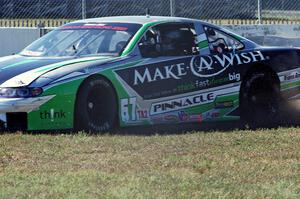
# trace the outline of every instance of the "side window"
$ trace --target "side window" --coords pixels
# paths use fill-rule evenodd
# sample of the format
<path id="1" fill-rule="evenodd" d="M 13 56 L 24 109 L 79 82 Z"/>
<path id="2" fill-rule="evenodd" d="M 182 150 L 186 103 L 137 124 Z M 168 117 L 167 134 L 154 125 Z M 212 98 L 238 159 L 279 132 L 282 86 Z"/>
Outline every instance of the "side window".
<path id="1" fill-rule="evenodd" d="M 155 29 L 157 28 L 150 28 L 143 36 L 139 42 L 138 45 L 142 56 L 145 57 L 156 57 L 160 56 L 160 49 L 159 42 L 160 40 L 159 36 L 159 32 Z"/>
<path id="2" fill-rule="evenodd" d="M 144 35 L 140 42 L 139 41 L 139 46 L 142 56 L 147 57 L 171 56 L 187 56 L 197 54 L 199 54 L 199 49 L 196 44 L 195 40 L 196 34 L 195 30 L 191 24 L 163 24 L 149 29 Z"/>
<path id="3" fill-rule="evenodd" d="M 122 31 L 115 31 L 117 32 L 113 35 L 112 36 L 109 48 L 109 52 L 121 52 L 121 51 L 125 46 L 128 40 L 130 39 L 131 35 L 129 33 Z"/>
<path id="4" fill-rule="evenodd" d="M 240 50 L 244 48 L 244 44 L 226 33 L 222 31 L 211 27 L 205 26 L 204 27 L 204 28 L 206 35 L 208 39 L 209 46 L 211 53 L 215 53 L 213 54 L 220 53 L 226 53 L 231 52 L 235 50 Z"/>

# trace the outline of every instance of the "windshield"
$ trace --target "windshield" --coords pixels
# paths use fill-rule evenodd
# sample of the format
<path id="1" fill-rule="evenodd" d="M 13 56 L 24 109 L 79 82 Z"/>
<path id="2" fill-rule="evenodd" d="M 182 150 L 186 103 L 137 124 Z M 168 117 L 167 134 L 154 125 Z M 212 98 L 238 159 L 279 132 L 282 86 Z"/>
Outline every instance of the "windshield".
<path id="1" fill-rule="evenodd" d="M 132 37 L 142 25 L 135 24 L 113 23 L 74 23 L 72 24 L 68 24 L 57 29 L 52 31 L 33 43 L 23 50 L 20 54 L 25 56 L 52 57 L 78 56 L 99 55 L 109 55 L 116 56 L 120 55 Z"/>

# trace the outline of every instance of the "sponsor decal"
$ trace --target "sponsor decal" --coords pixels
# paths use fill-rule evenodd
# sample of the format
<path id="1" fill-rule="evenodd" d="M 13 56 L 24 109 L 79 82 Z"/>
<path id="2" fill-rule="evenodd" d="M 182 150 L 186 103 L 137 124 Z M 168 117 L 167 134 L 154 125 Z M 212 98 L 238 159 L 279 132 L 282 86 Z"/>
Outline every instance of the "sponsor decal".
<path id="1" fill-rule="evenodd" d="M 163 116 L 154 116 L 156 117 L 151 117 L 151 121 L 154 123 L 163 123 Z"/>
<path id="2" fill-rule="evenodd" d="M 197 80 L 195 84 L 195 85 L 197 88 L 201 88 L 208 87 L 210 84 L 210 80 L 201 81 Z"/>
<path id="3" fill-rule="evenodd" d="M 172 79 L 181 79 L 188 74 L 188 70 L 190 69 L 193 75 L 200 77 L 212 77 L 217 75 L 221 73 L 231 66 L 235 65 L 239 65 L 262 61 L 266 60 L 263 54 L 259 51 L 246 53 L 236 54 L 232 54 L 227 55 L 225 54 L 221 54 L 209 56 L 193 56 L 188 67 L 184 62 L 176 64 L 163 66 L 164 67 L 160 68 L 156 67 L 154 71 L 150 71 L 148 67 L 141 71 L 137 70 L 138 69 L 134 70 L 134 80 L 133 85 L 135 85 L 153 82 L 161 80 Z"/>
<path id="4" fill-rule="evenodd" d="M 195 122 L 199 122 L 199 123 L 203 122 L 203 115 L 201 114 L 192 114 L 194 115 L 190 115 L 190 121 Z"/>
<path id="5" fill-rule="evenodd" d="M 300 73 L 298 72 L 294 72 L 288 75 L 285 75 L 283 79 L 283 81 L 289 81 L 300 78 Z"/>
<path id="6" fill-rule="evenodd" d="M 139 120 L 143 119 L 147 119 L 149 117 L 148 110 L 137 110 L 137 116 Z"/>
<path id="7" fill-rule="evenodd" d="M 187 84 L 182 84 L 177 86 L 177 88 L 176 88 L 178 92 L 184 92 L 195 89 L 196 88 L 197 88 L 196 84 L 194 83 L 185 83 Z"/>
<path id="8" fill-rule="evenodd" d="M 199 77 L 210 77 L 218 75 L 225 71 L 228 67 L 236 65 L 240 65 L 252 63 L 260 61 L 263 61 L 267 59 L 260 51 L 253 51 L 255 52 L 250 52 L 238 54 L 231 53 L 229 54 L 221 54 L 209 56 L 195 56 L 191 59 L 190 66 L 193 74 Z"/>
<path id="9" fill-rule="evenodd" d="M 215 104 L 215 108 L 218 109 L 228 108 L 232 108 L 234 106 L 234 102 L 232 101 L 227 101 L 223 102 L 218 102 Z"/>
<path id="10" fill-rule="evenodd" d="M 211 114 L 211 118 L 219 118 L 220 117 L 220 113 L 218 112 L 214 112 L 212 113 Z"/>
<path id="11" fill-rule="evenodd" d="M 139 95 L 144 99 L 155 99 L 198 90 L 204 88 L 210 88 L 235 81 L 241 81 L 241 73 L 244 69 L 244 67 L 236 68 L 240 65 L 244 65 L 267 60 L 270 58 L 266 56 L 260 51 L 255 51 L 253 52 L 248 52 L 237 54 L 232 53 L 230 54 L 222 54 L 202 56 L 194 56 L 176 59 L 145 65 L 137 66 L 130 68 L 115 70 L 115 73 L 129 86 Z"/>
<path id="12" fill-rule="evenodd" d="M 214 109 L 212 110 L 211 110 L 205 113 L 204 114 L 205 119 L 209 119 L 207 120 L 212 119 L 219 118 L 221 115 L 219 111 L 219 110 Z"/>
<path id="13" fill-rule="evenodd" d="M 216 79 L 217 78 L 212 78 L 210 81 L 210 85 L 216 85 L 225 84 L 223 83 L 228 82 L 228 77 L 222 77 L 224 78 L 220 78 Z"/>
<path id="14" fill-rule="evenodd" d="M 228 76 L 229 80 L 232 81 L 237 81 L 237 82 L 241 80 L 241 76 L 240 73 L 231 73 L 233 74 L 229 73 Z"/>
<path id="15" fill-rule="evenodd" d="M 214 101 L 216 96 L 215 95 L 214 93 L 206 93 L 204 94 L 199 94 L 191 96 L 166 101 L 152 104 L 150 114 L 153 115 L 168 112 L 182 109 L 204 104 L 209 103 Z"/>
<path id="16" fill-rule="evenodd" d="M 189 114 L 184 111 L 180 111 L 179 113 L 178 111 L 178 117 L 180 121 L 184 122 L 189 120 L 190 118 Z"/>
<path id="17" fill-rule="evenodd" d="M 203 116 L 200 112 L 200 114 L 189 114 L 184 111 L 181 111 L 176 114 L 177 113 L 173 113 L 165 115 L 159 115 L 151 117 L 151 121 L 154 123 L 161 123 L 178 122 L 183 122 L 181 123 L 190 122 L 197 122 L 202 123 L 203 121 Z"/>
<path id="18" fill-rule="evenodd" d="M 156 69 L 152 72 L 150 72 L 149 68 L 146 67 L 145 70 L 144 70 L 140 72 L 138 70 L 134 70 L 134 80 L 133 85 L 136 85 L 146 83 L 155 82 L 159 80 L 174 79 L 181 79 L 182 77 L 187 75 L 186 68 L 187 68 L 185 64 L 186 63 L 179 63 L 177 64 L 164 66 L 161 68 L 154 68 Z"/>
<path id="19" fill-rule="evenodd" d="M 124 31 L 128 30 L 128 27 L 114 26 L 107 25 L 101 24 L 83 24 L 85 25 L 75 26 L 64 26 L 60 29 L 96 29 L 107 30 Z"/>
<path id="20" fill-rule="evenodd" d="M 217 78 L 208 79 L 204 81 L 196 80 L 195 85 L 193 86 L 188 85 L 184 85 L 178 88 L 185 88 L 182 90 L 190 90 L 194 88 L 204 88 L 208 87 L 222 84 L 226 82 L 230 82 L 234 81 L 239 82 L 241 80 L 241 76 L 240 73 L 238 73 L 232 72 L 234 73 L 229 73 L 227 77 L 216 79 Z"/>
<path id="21" fill-rule="evenodd" d="M 178 122 L 178 120 L 179 120 L 177 115 L 165 115 L 164 118 L 165 121 L 172 122 Z"/>
<path id="22" fill-rule="evenodd" d="M 199 123 L 203 122 L 203 116 L 200 112 L 200 114 L 188 114 L 188 113 L 184 111 L 179 111 L 181 112 L 167 114 L 168 115 L 160 115 L 152 117 L 151 116 L 151 121 L 154 123 L 161 123 L 176 122 L 180 122 L 184 123 L 189 122 L 199 122 Z"/>
<path id="23" fill-rule="evenodd" d="M 21 80 L 17 80 L 16 79 L 15 84 L 21 86 L 26 85 L 26 83 L 25 83 Z"/>
<path id="24" fill-rule="evenodd" d="M 50 109 L 50 111 L 44 110 L 46 111 L 40 112 L 40 119 L 43 120 L 49 120 L 54 121 L 56 119 L 62 119 L 66 118 L 66 114 L 63 110 L 55 111 L 54 109 Z"/>
<path id="25" fill-rule="evenodd" d="M 203 105 L 214 102 L 217 97 L 219 96 L 226 95 L 226 94 L 239 92 L 240 88 L 240 86 L 234 86 L 236 87 L 231 87 L 210 92 L 204 93 L 199 93 L 197 94 L 174 99 L 158 102 L 151 104 L 150 113 L 151 117 L 153 115 L 161 114 L 169 112 L 177 111 L 182 109 L 191 108 L 191 107 Z"/>

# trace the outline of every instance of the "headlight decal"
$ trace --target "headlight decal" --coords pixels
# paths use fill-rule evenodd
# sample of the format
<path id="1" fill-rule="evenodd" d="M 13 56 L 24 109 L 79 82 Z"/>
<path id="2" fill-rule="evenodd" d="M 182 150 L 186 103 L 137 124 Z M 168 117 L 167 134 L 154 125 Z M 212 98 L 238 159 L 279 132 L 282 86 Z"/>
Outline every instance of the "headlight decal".
<path id="1" fill-rule="evenodd" d="M 0 88 L 0 97 L 9 98 L 22 98 L 35 97 L 41 95 L 43 91 L 43 89 L 38 87 L 37 88 L 21 87 L 19 88 Z"/>

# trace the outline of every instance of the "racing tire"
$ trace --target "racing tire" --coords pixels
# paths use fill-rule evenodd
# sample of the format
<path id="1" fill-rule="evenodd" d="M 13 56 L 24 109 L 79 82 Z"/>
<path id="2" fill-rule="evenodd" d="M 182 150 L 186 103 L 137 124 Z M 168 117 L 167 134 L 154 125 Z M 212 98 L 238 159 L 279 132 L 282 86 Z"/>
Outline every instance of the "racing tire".
<path id="1" fill-rule="evenodd" d="M 81 86 L 78 92 L 76 100 L 75 108 L 74 129 L 77 131 L 82 131 L 82 130 L 95 133 L 96 132 L 100 133 L 106 132 L 115 128 L 117 123 L 117 99 L 115 91 L 109 82 L 102 78 L 96 77 L 92 77 L 85 81 Z"/>
<path id="2" fill-rule="evenodd" d="M 273 74 L 269 72 L 255 72 L 243 81 L 240 97 L 240 111 L 241 121 L 243 125 L 247 125 L 251 128 L 259 128 L 264 127 L 268 128 L 278 124 L 279 120 L 280 108 L 281 104 L 279 83 L 277 83 L 275 78 Z"/>

